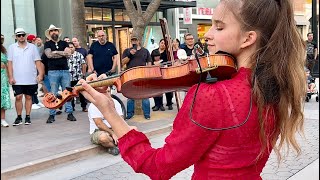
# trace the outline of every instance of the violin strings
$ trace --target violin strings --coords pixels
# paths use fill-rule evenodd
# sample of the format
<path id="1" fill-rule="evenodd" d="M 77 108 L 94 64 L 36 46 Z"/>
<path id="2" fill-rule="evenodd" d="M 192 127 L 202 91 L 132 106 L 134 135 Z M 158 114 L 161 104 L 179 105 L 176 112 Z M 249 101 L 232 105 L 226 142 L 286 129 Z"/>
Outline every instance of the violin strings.
<path id="1" fill-rule="evenodd" d="M 202 69 L 200 63 L 199 58 L 197 54 L 198 53 L 195 53 L 195 57 L 197 61 L 200 71 L 200 75 L 199 82 L 198 82 L 194 97 L 193 98 L 189 113 L 190 120 L 196 125 L 204 129 L 214 131 L 220 131 L 232 129 L 237 128 L 245 124 L 248 120 L 250 116 L 252 109 L 252 93 L 250 93 L 250 105 L 248 114 L 246 118 L 242 123 L 235 125 L 227 127 L 217 128 L 213 128 L 205 126 L 199 123 L 192 118 L 192 113 L 193 109 L 196 99 L 197 94 L 201 83 L 202 75 Z"/>

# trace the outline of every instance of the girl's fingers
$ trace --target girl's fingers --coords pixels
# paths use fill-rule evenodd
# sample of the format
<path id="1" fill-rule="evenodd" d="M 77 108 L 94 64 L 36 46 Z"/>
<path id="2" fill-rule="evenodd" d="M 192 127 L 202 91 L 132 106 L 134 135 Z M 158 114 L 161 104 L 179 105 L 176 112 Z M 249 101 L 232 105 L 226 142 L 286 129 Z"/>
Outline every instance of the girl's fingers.
<path id="1" fill-rule="evenodd" d="M 87 82 L 94 81 L 98 79 L 96 74 L 95 73 L 90 75 L 86 78 L 86 80 Z"/>
<path id="2" fill-rule="evenodd" d="M 85 91 L 80 92 L 89 100 L 89 101 L 93 103 L 94 102 L 95 102 L 94 98 L 92 97 L 96 97 L 99 96 L 99 92 L 98 92 L 92 87 L 85 82 L 82 83 L 82 87 L 83 87 Z"/>

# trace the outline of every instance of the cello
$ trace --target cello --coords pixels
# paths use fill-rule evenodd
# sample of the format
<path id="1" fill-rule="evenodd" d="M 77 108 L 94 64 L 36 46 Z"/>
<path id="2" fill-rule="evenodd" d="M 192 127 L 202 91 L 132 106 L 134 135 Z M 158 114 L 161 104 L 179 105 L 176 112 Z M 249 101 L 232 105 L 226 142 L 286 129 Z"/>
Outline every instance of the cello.
<path id="1" fill-rule="evenodd" d="M 142 99 L 149 98 L 160 95 L 164 93 L 178 91 L 187 91 L 190 87 L 199 82 L 199 78 L 202 77 L 200 81 L 205 82 L 207 76 L 201 76 L 201 73 L 209 74 L 212 77 L 222 80 L 231 78 L 231 75 L 236 72 L 235 60 L 231 55 L 225 54 L 215 54 L 200 57 L 198 62 L 196 59 L 188 59 L 183 61 L 177 60 L 173 60 L 164 65 L 140 66 L 131 68 L 119 73 L 118 75 L 114 75 L 104 79 L 89 82 L 88 84 L 94 87 L 98 87 L 115 85 L 117 92 L 121 93 L 126 97 L 132 99 Z M 43 103 L 48 109 L 57 109 L 72 98 L 78 96 L 79 92 L 84 90 L 82 86 L 79 84 L 75 86 L 66 88 L 61 94 L 55 95 L 51 93 L 44 94 Z"/>

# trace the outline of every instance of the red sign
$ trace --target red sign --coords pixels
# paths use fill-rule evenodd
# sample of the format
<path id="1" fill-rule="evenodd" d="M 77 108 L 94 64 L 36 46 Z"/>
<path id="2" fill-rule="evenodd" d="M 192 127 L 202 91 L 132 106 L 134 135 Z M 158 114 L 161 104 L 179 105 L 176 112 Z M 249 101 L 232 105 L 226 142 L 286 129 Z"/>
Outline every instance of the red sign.
<path id="1" fill-rule="evenodd" d="M 212 15 L 213 13 L 213 8 L 196 8 L 198 9 L 197 14 L 200 15 Z"/>

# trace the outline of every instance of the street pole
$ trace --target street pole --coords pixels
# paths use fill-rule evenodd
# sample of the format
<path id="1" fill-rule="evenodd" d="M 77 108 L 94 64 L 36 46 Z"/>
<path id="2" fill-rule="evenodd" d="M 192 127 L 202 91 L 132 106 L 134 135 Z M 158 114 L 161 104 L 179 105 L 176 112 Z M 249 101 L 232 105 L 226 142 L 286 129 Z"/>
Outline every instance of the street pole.
<path id="1" fill-rule="evenodd" d="M 317 1 L 319 0 L 312 0 L 312 30 L 315 43 L 318 45 L 318 32 L 317 17 Z"/>

